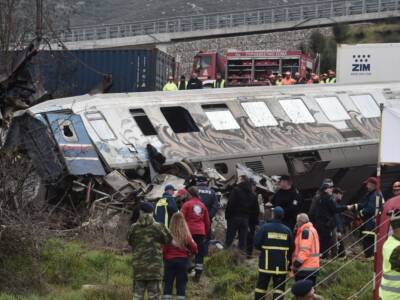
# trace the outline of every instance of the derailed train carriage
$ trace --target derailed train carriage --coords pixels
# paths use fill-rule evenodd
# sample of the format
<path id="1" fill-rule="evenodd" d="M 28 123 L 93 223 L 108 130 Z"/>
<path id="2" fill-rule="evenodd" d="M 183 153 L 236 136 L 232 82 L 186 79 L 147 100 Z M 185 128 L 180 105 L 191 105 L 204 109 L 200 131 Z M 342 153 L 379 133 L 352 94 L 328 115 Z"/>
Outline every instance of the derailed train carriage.
<path id="1" fill-rule="evenodd" d="M 258 87 L 161 92 L 87 95 L 48 101 L 30 108 L 23 114 L 16 115 L 9 130 L 6 144 L 24 143 L 27 150 L 37 147 L 34 157 L 42 162 L 36 164 L 42 177 L 55 181 L 61 176 L 61 164 L 65 166 L 71 176 L 102 176 L 116 169 L 123 170 L 136 177 L 147 176 L 149 166 L 147 144 L 151 145 L 167 158 L 165 164 L 171 164 L 185 159 L 202 168 L 215 168 L 227 178 L 234 175 L 236 163 L 241 163 L 257 172 L 268 175 L 291 174 L 298 188 L 307 195 L 313 193 L 324 177 L 333 178 L 334 182 L 346 190 L 349 198 L 358 192 L 363 180 L 375 172 L 380 118 L 379 104 L 400 101 L 400 83 L 358 85 L 303 85 L 276 87 Z M 25 132 L 23 137 L 16 138 L 16 132 Z"/>

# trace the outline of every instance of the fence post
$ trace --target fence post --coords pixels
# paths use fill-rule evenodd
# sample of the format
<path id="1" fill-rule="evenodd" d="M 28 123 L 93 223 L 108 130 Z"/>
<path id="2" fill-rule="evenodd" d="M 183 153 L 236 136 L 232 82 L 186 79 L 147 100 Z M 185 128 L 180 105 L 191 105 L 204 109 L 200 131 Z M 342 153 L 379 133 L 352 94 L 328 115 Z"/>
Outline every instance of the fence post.
<path id="1" fill-rule="evenodd" d="M 381 3 L 382 5 L 381 0 L 378 0 L 378 12 L 381 12 L 382 7 Z"/>

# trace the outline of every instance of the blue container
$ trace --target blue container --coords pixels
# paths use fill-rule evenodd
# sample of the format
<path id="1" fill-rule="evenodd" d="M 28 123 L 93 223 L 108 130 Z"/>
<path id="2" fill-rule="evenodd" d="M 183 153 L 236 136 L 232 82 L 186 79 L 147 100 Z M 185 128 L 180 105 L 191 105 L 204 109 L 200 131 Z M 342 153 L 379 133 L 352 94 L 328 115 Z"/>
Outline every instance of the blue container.
<path id="1" fill-rule="evenodd" d="M 74 96 L 88 93 L 101 83 L 106 75 L 112 75 L 112 85 L 106 92 L 111 93 L 138 92 L 161 90 L 169 75 L 174 75 L 175 67 L 175 63 L 173 58 L 165 53 L 156 49 L 148 50 L 135 50 L 82 50 L 60 51 L 41 51 L 33 60 L 33 72 L 35 80 L 40 80 L 48 93 L 54 98 Z"/>

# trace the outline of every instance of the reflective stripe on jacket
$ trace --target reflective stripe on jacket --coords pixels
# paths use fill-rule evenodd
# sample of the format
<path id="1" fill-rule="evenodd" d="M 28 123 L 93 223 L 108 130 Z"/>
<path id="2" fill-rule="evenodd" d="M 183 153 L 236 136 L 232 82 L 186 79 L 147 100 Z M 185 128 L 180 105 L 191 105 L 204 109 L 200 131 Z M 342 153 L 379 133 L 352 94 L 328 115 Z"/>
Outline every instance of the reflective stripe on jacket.
<path id="1" fill-rule="evenodd" d="M 382 300 L 391 300 L 400 299 L 400 272 L 393 270 L 390 262 L 390 258 L 394 250 L 398 247 L 400 247 L 400 241 L 392 236 L 390 236 L 384 244 L 382 252 L 383 256 L 383 266 L 382 270 L 383 272 L 381 284 L 380 289 L 380 296 Z"/>
<path id="2" fill-rule="evenodd" d="M 295 247 L 293 257 L 293 265 L 296 267 L 297 271 L 313 271 L 317 270 L 320 266 L 320 250 L 319 239 L 318 234 L 316 230 L 313 226 L 311 222 L 302 225 L 297 231 L 295 239 Z M 298 267 L 295 266 L 298 265 Z"/>
<path id="3" fill-rule="evenodd" d="M 218 87 L 217 80 L 214 80 L 213 84 L 213 88 L 224 88 L 225 80 L 223 79 L 222 78 Z"/>
<path id="4" fill-rule="evenodd" d="M 275 275 L 283 275 L 288 273 L 292 252 L 292 244 L 293 238 L 291 230 L 280 221 L 276 220 L 273 220 L 263 225 L 255 237 L 255 247 L 260 250 L 261 250 L 259 258 L 259 272 Z"/>
<path id="5" fill-rule="evenodd" d="M 157 202 L 155 210 L 155 218 L 158 223 L 162 223 L 163 224 L 168 228 L 169 220 L 168 206 L 168 202 L 166 198 L 162 198 Z"/>

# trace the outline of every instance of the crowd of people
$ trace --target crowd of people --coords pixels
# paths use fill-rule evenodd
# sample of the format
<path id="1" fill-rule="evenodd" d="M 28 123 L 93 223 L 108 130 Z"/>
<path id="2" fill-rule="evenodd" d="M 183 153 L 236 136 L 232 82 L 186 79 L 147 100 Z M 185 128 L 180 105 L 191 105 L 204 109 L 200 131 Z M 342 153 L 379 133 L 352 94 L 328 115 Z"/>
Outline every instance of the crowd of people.
<path id="1" fill-rule="evenodd" d="M 302 77 L 298 71 L 292 77 L 292 73 L 288 71 L 284 75 L 280 74 L 271 74 L 263 81 L 266 86 L 274 86 L 304 84 L 332 84 L 336 83 L 336 74 L 334 70 L 329 70 L 328 73 L 323 73 L 319 75 L 315 73 L 307 73 L 305 77 Z M 192 89 L 202 89 L 203 85 L 202 81 L 198 78 L 198 74 L 193 72 L 189 79 L 187 82 L 185 75 L 181 75 L 179 82 L 176 83 L 173 76 L 168 76 L 168 82 L 163 86 L 163 91 L 172 91 Z M 220 73 L 217 72 L 216 79 L 212 81 L 211 88 L 222 88 L 226 87 L 225 80 Z"/>
<path id="2" fill-rule="evenodd" d="M 311 202 L 311 207 L 307 210 L 301 195 L 294 186 L 290 176 L 282 175 L 279 180 L 277 192 L 266 199 L 257 196 L 257 183 L 251 178 L 240 176 L 236 185 L 230 192 L 225 211 L 226 231 L 225 248 L 232 248 L 237 237 L 237 248 L 240 254 L 251 259 L 255 247 L 259 252 L 258 279 L 255 291 L 255 299 L 264 299 L 268 291 L 268 285 L 271 280 L 273 299 L 279 299 L 285 292 L 285 285 L 288 276 L 295 278 L 295 284 L 291 287 L 296 299 L 318 299 L 314 292 L 321 259 L 335 258 L 346 255 L 343 239 L 345 222 L 342 212 L 347 211 L 351 212 L 360 219 L 363 240 L 363 249 L 366 257 L 371 258 L 374 254 L 375 207 L 378 181 L 376 177 L 369 177 L 365 182 L 367 192 L 359 203 L 345 206 L 342 202 L 344 191 L 334 185 L 331 179 L 324 179 Z M 172 299 L 173 286 L 175 281 L 177 300 L 185 299 L 188 273 L 193 273 L 193 282 L 198 282 L 202 276 L 204 258 L 207 254 L 209 242 L 212 240 L 211 225 L 220 205 L 220 200 L 215 191 L 210 187 L 206 176 L 198 176 L 196 182 L 189 187 L 177 191 L 173 185 L 165 185 L 165 191 L 154 207 L 150 202 L 140 202 L 134 211 L 128 237 L 133 253 L 134 283 L 134 299 L 143 299 L 146 290 L 150 299 L 159 299 L 161 294 L 160 285 L 164 282 L 163 299 Z M 400 195 L 400 181 L 393 183 L 393 195 Z"/>

